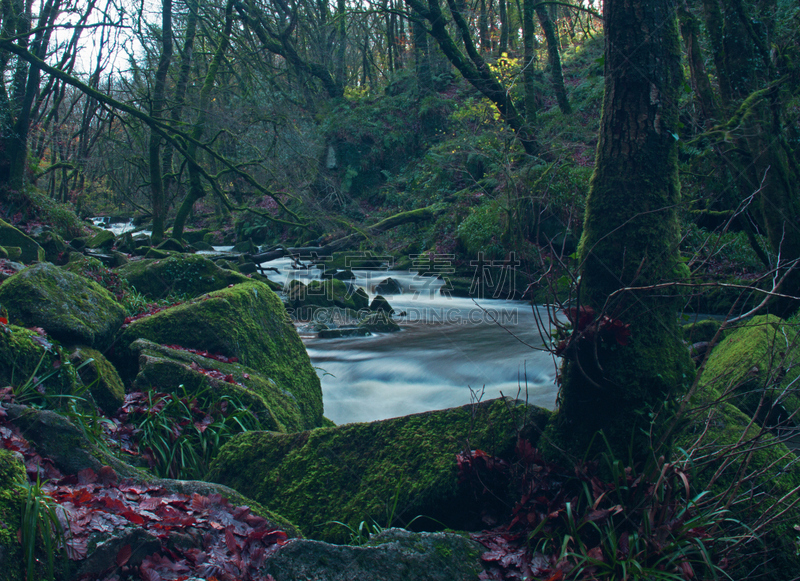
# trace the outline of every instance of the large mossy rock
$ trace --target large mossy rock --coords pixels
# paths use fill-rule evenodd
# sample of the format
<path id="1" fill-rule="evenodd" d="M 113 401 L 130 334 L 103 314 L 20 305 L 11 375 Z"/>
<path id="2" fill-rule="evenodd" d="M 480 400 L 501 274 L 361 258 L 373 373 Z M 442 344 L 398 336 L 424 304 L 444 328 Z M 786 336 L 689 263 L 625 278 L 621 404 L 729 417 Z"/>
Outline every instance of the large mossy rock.
<path id="1" fill-rule="evenodd" d="M 21 527 L 22 514 L 25 502 L 23 494 L 18 486 L 27 480 L 23 460 L 7 450 L 0 449 L 0 561 L 3 565 L 0 569 L 0 581 L 17 581 L 25 578 L 23 552 L 17 534 Z"/>
<path id="2" fill-rule="evenodd" d="M 171 294 L 187 294 L 193 297 L 248 281 L 247 277 L 239 273 L 220 268 L 211 260 L 201 255 L 173 255 L 162 259 L 146 259 L 133 261 L 119 268 L 116 272 L 130 283 L 140 293 L 151 299 L 159 299 Z"/>
<path id="3" fill-rule="evenodd" d="M 135 386 L 142 390 L 151 388 L 168 393 L 176 393 L 179 385 L 188 393 L 209 391 L 217 397 L 231 398 L 245 406 L 258 418 L 264 429 L 281 432 L 303 431 L 305 423 L 300 409 L 295 398 L 253 369 L 236 363 L 226 363 L 188 351 L 174 349 L 141 339 L 131 344 L 131 349 L 138 354 L 139 371 L 134 381 Z"/>
<path id="4" fill-rule="evenodd" d="M 122 306 L 117 303 L 109 292 L 94 282 L 48 263 L 42 263 L 23 270 L 0 285 L 0 303 L 8 310 L 10 322 L 27 327 L 41 327 L 64 344 L 82 344 L 102 350 L 109 346 L 117 330 L 121 327 L 126 314 Z"/>
<path id="5" fill-rule="evenodd" d="M 462 530 L 481 525 L 479 515 L 458 484 L 457 453 L 468 447 L 481 449 L 491 454 L 511 459 L 520 431 L 534 443 L 551 414 L 547 410 L 500 399 L 467 406 L 375 422 L 318 429 L 297 434 L 279 434 L 267 432 L 248 432 L 236 436 L 223 447 L 210 469 L 208 479 L 228 485 L 290 519 L 310 537 L 333 542 L 343 542 L 349 539 L 346 528 L 332 521 L 339 521 L 357 530 L 360 522 L 374 520 L 383 526 L 388 517 L 398 523 L 405 523 L 418 516 L 435 519 L 447 527 Z"/>
<path id="6" fill-rule="evenodd" d="M 10 224 L 0 219 L 0 246 L 11 247 L 17 247 L 21 249 L 21 257 L 18 259 L 27 264 L 34 262 L 40 262 L 45 260 L 45 250 L 31 238 Z"/>
<path id="7" fill-rule="evenodd" d="M 0 387 L 12 385 L 18 400 L 39 401 L 42 395 L 70 395 L 76 393 L 81 386 L 80 381 L 74 367 L 67 362 L 67 358 L 60 347 L 34 331 L 14 325 L 0 325 Z"/>
<path id="8" fill-rule="evenodd" d="M 800 349 L 798 343 L 800 336 L 796 327 L 773 315 L 755 317 L 732 332 L 713 350 L 703 370 L 701 384 L 718 395 L 723 395 L 749 416 L 758 415 L 758 421 L 767 421 L 768 425 L 775 426 L 791 417 L 800 407 L 800 386 L 796 380 L 800 375 Z M 789 421 L 794 425 L 800 424 L 800 417 Z"/>
<path id="9" fill-rule="evenodd" d="M 483 569 L 480 558 L 483 548 L 480 544 L 462 536 L 450 533 L 415 533 L 400 529 L 389 529 L 371 538 L 369 546 L 334 545 L 319 541 L 301 539 L 293 540 L 268 557 L 263 571 L 281 581 L 306 581 L 313 580 L 336 581 L 477 581 Z"/>
<path id="10" fill-rule="evenodd" d="M 319 379 L 312 366 L 308 355 L 279 298 L 264 284 L 252 281 L 211 293 L 131 323 L 121 335 L 116 348 L 117 357 L 128 360 L 127 370 L 134 369 L 138 362 L 128 349 L 137 339 L 145 339 L 161 345 L 174 345 L 204 351 L 229 358 L 236 357 L 241 365 L 252 368 L 288 398 L 294 400 L 302 418 L 302 428 L 307 429 L 322 425 L 322 396 Z"/>

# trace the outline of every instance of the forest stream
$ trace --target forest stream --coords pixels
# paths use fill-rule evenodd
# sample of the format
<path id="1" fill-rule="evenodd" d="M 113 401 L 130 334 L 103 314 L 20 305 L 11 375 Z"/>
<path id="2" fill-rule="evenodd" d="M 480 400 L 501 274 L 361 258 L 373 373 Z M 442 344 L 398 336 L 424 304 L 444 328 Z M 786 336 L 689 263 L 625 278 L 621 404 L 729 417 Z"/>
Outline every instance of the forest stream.
<path id="1" fill-rule="evenodd" d="M 407 313 L 394 318 L 402 327 L 402 332 L 325 340 L 305 335 L 303 340 L 322 383 L 325 415 L 338 424 L 376 420 L 466 404 L 477 398 L 489 399 L 503 395 L 516 397 L 549 409 L 554 407 L 556 394 L 554 361 L 548 353 L 534 348 L 543 345 L 531 306 L 519 301 L 483 299 L 479 301 L 442 295 L 439 291 L 444 281 L 407 271 L 354 270 L 354 284 L 366 290 L 371 299 L 375 296 L 374 287 L 388 276 L 399 282 L 404 293 L 386 297 L 397 313 Z M 269 273 L 271 279 L 282 284 L 293 278 L 306 282 L 320 276 L 317 270 L 293 270 L 289 259 L 280 259 L 262 265 L 279 269 L 279 274 Z"/>

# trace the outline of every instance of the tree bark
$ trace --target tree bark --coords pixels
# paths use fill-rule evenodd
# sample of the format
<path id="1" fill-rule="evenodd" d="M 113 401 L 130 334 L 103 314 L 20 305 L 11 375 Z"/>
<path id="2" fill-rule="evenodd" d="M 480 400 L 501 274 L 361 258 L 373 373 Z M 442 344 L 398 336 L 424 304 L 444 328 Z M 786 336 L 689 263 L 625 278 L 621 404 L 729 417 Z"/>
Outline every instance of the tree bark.
<path id="1" fill-rule="evenodd" d="M 161 170 L 161 136 L 156 132 L 151 130 L 148 146 L 151 199 L 152 223 L 152 232 L 151 237 L 155 245 L 163 241 L 167 206 Z M 158 119 L 162 118 L 166 107 L 166 78 L 173 54 L 172 31 L 172 0 L 162 0 L 162 20 L 161 53 L 154 81 L 153 96 L 151 107 L 151 116 Z"/>
<path id="2" fill-rule="evenodd" d="M 567 95 L 564 83 L 559 50 L 559 41 L 552 21 L 546 6 L 542 2 L 535 5 L 536 13 L 544 32 L 548 50 L 548 60 L 554 89 L 559 107 L 562 113 L 566 115 L 571 114 L 572 110 Z"/>
<path id="3" fill-rule="evenodd" d="M 691 382 L 692 365 L 678 329 L 676 300 L 648 290 L 624 290 L 679 279 L 687 269 L 679 261 L 680 238 L 677 211 L 679 192 L 677 148 L 678 112 L 678 90 L 681 84 L 681 56 L 674 3 L 670 0 L 605 0 L 605 88 L 600 136 L 595 167 L 586 206 L 584 228 L 579 248 L 581 267 L 579 294 L 583 317 L 573 313 L 574 333 L 563 346 L 564 361 L 560 405 L 553 428 L 557 443 L 581 456 L 595 439 L 591 455 L 608 450 L 595 435 L 602 429 L 618 459 L 625 461 L 631 448 L 635 459 L 642 459 L 648 448 L 649 415 Z"/>
<path id="4" fill-rule="evenodd" d="M 225 22 L 223 31 L 213 58 L 210 64 L 199 95 L 198 114 L 191 135 L 191 140 L 187 148 L 187 166 L 189 177 L 189 191 L 177 211 L 172 234 L 174 238 L 181 240 L 186 220 L 194 204 L 205 195 L 200 169 L 196 161 L 197 157 L 198 142 L 202 139 L 205 129 L 212 92 L 219 68 L 229 45 L 233 19 L 233 0 L 228 0 L 225 7 Z"/>

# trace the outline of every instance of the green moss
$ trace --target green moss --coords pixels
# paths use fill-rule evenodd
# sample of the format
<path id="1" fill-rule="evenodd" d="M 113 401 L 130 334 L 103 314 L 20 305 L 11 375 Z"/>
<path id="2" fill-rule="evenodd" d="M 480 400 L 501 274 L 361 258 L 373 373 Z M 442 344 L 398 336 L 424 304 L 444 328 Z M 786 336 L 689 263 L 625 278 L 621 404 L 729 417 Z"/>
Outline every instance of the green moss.
<path id="1" fill-rule="evenodd" d="M 42 385 L 47 394 L 56 395 L 73 394 L 78 390 L 79 382 L 74 367 L 70 366 L 60 347 L 51 343 L 34 331 L 13 325 L 0 325 L 0 384 L 14 386 L 16 391 L 25 390 L 28 397 L 38 400 L 40 395 L 35 389 L 35 385 Z"/>
<path id="2" fill-rule="evenodd" d="M 700 383 L 710 392 L 733 395 L 732 403 L 749 416 L 759 413 L 758 421 L 767 420 L 768 425 L 776 425 L 800 409 L 800 398 L 795 384 L 800 373 L 798 347 L 799 336 L 796 328 L 773 315 L 755 317 L 734 331 L 714 349 L 705 366 Z"/>
<path id="3" fill-rule="evenodd" d="M 26 480 L 24 463 L 11 452 L 6 450 L 0 450 L 0 562 L 3 566 L 0 570 L 0 581 L 18 581 L 24 578 L 23 559 L 22 551 L 17 536 L 17 532 L 21 526 L 21 518 L 24 502 L 21 492 L 16 486 Z"/>
<path id="4" fill-rule="evenodd" d="M 117 356 L 128 360 L 128 369 L 131 362 L 128 348 L 136 339 L 145 339 L 163 345 L 177 345 L 237 358 L 242 365 L 253 368 L 285 395 L 294 400 L 301 413 L 303 429 L 321 426 L 322 416 L 322 398 L 319 380 L 311 365 L 309 357 L 280 300 L 268 287 L 258 282 L 252 281 L 205 295 L 194 300 L 131 323 L 120 337 L 116 350 Z"/>
<path id="5" fill-rule="evenodd" d="M 88 387 L 95 401 L 99 407 L 109 414 L 115 413 L 124 402 L 125 392 L 121 378 L 113 366 L 98 350 L 82 347 L 73 352 L 70 358 L 76 368 L 81 366 L 78 372 L 84 385 Z"/>
<path id="6" fill-rule="evenodd" d="M 215 393 L 235 398 L 257 415 L 264 429 L 281 432 L 300 431 L 304 429 L 303 417 L 295 399 L 255 370 L 239 364 L 225 363 L 188 352 L 172 349 L 144 340 L 138 340 L 131 347 L 138 353 L 139 369 L 135 382 L 138 387 L 145 389 L 151 387 L 170 393 L 176 393 L 178 386 L 183 385 L 189 392 L 198 391 L 211 387 Z M 214 379 L 196 369 L 215 370 L 226 376 L 230 375 L 236 383 Z"/>
<path id="7" fill-rule="evenodd" d="M 125 319 L 125 311 L 104 288 L 94 282 L 48 263 L 41 263 L 23 270 L 0 285 L 0 303 L 8 309 L 9 321 L 19 325 L 43 327 L 50 335 L 64 343 L 81 344 L 101 348 L 106 348 Z"/>
<path id="8" fill-rule="evenodd" d="M 339 521 L 357 529 L 360 522 L 374 520 L 382 526 L 386 525 L 396 498 L 395 521 L 406 522 L 419 515 L 436 519 L 457 529 L 477 517 L 469 511 L 470 504 L 460 497 L 455 454 L 467 447 L 484 449 L 489 454 L 511 457 L 522 425 L 527 427 L 527 435 L 535 441 L 538 435 L 534 425 L 541 429 L 551 414 L 545 410 L 520 407 L 502 399 L 475 405 L 364 424 L 354 424 L 294 434 L 251 432 L 236 436 L 221 450 L 210 471 L 209 479 L 231 486 L 292 520 L 310 537 L 345 542 L 348 530 L 331 522 Z"/>
<path id="9" fill-rule="evenodd" d="M 695 491 L 708 490 L 713 496 L 733 489 L 738 500 L 730 505 L 732 524 L 739 522 L 752 528 L 769 510 L 774 514 L 782 512 L 796 497 L 800 481 L 800 469 L 796 455 L 770 435 L 757 439 L 759 429 L 744 413 L 729 403 L 714 401 L 714 393 L 701 394 L 698 409 L 704 404 L 711 404 L 702 415 L 684 427 L 675 439 L 675 448 L 690 451 L 703 461 L 692 464 L 691 485 Z M 730 556 L 731 566 L 726 572 L 733 579 L 755 578 L 786 579 L 794 578 L 800 566 L 794 541 L 796 534 L 792 526 L 800 521 L 800 507 L 794 506 L 768 527 L 757 531 L 764 544 L 759 546 L 754 543 L 740 547 L 736 554 Z M 715 457 L 717 461 L 709 461 L 709 454 Z"/>
<path id="10" fill-rule="evenodd" d="M 40 262 L 45 260 L 45 252 L 35 241 L 19 230 L 10 224 L 0 219 L 0 243 L 4 246 L 17 247 L 21 249 L 20 260 L 26 264 L 34 262 Z"/>
<path id="11" fill-rule="evenodd" d="M 129 282 L 140 293 L 149 298 L 156 299 L 163 298 L 170 294 L 185 294 L 196 296 L 225 288 L 231 284 L 237 284 L 250 280 L 245 276 L 219 267 L 211 260 L 201 255 L 187 255 L 179 254 L 156 260 L 146 259 L 134 261 L 117 269 L 118 274 Z"/>

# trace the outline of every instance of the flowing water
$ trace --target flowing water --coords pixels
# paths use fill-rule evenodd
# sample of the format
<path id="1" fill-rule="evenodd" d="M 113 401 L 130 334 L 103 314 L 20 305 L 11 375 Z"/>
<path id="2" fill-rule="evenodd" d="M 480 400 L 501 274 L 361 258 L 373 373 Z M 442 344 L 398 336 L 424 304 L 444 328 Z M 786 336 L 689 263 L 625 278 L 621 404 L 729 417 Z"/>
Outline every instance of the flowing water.
<path id="1" fill-rule="evenodd" d="M 556 396 L 554 361 L 549 354 L 538 349 L 542 343 L 531 306 L 517 301 L 467 299 L 442 296 L 438 291 L 443 282 L 434 278 L 424 278 L 412 272 L 356 270 L 354 283 L 365 289 L 372 299 L 377 284 L 389 275 L 400 283 L 404 293 L 386 297 L 396 312 L 406 312 L 405 316 L 394 318 L 402 327 L 402 332 L 336 339 L 303 338 L 321 380 L 326 416 L 338 424 L 374 420 L 467 404 L 475 397 L 492 398 L 504 395 L 518 397 L 543 407 L 553 408 Z M 317 270 L 293 270 L 287 258 L 263 264 L 278 269 L 278 274 L 268 273 L 270 278 L 282 284 L 293 278 L 307 282 L 320 276 Z"/>

